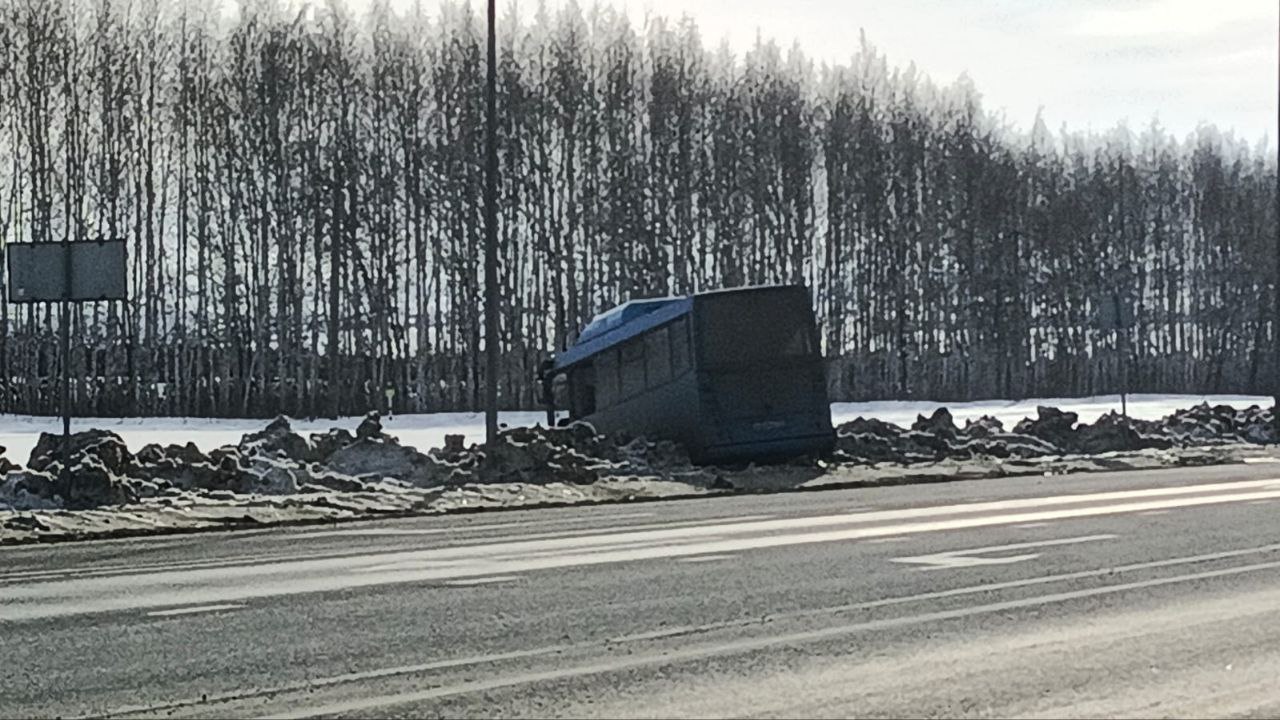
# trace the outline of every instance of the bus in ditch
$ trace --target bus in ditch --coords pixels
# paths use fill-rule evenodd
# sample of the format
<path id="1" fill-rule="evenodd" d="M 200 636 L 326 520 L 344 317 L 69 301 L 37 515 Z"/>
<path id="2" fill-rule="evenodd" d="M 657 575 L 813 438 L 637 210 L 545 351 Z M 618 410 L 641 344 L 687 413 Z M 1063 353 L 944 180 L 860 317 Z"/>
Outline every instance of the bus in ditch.
<path id="1" fill-rule="evenodd" d="M 574 344 L 543 365 L 542 384 L 550 423 L 556 415 L 559 397 L 570 421 L 583 420 L 604 434 L 620 433 L 681 442 L 695 462 L 704 463 L 782 460 L 797 456 L 830 452 L 834 439 L 825 374 L 809 292 L 804 285 L 776 285 L 717 290 L 688 296 L 633 300 L 597 316 L 586 326 Z"/>

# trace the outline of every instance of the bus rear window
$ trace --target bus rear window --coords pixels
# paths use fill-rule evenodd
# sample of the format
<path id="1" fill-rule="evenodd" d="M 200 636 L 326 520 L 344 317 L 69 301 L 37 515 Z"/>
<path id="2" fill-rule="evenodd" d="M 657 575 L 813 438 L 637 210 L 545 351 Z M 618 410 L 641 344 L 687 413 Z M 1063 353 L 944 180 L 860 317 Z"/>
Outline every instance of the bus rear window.
<path id="1" fill-rule="evenodd" d="M 699 312 L 698 346 L 703 365 L 709 367 L 769 365 L 814 356 L 817 352 L 814 337 L 813 319 L 807 296 L 796 293 L 743 293 L 705 299 Z"/>

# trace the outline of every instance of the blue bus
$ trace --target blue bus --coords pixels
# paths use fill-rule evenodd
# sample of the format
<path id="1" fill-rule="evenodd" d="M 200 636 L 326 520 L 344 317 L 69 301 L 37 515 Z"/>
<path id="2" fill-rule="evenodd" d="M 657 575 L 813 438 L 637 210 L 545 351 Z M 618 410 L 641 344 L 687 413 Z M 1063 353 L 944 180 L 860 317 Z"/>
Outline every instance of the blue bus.
<path id="1" fill-rule="evenodd" d="M 558 409 L 566 409 L 570 420 L 586 420 L 599 432 L 678 440 L 698 463 L 776 460 L 831 451 L 834 441 L 825 374 L 809 292 L 802 284 L 728 289 L 680 297 L 634 300 L 595 317 L 572 346 L 544 365 L 541 379 L 550 422 Z M 567 407 L 557 408 L 558 397 Z"/>

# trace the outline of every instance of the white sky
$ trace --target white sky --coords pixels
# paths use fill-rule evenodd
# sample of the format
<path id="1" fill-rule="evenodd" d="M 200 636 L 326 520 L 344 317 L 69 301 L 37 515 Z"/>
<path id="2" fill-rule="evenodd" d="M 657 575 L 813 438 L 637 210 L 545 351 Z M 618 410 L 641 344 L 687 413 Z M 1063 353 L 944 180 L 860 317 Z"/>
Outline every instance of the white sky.
<path id="1" fill-rule="evenodd" d="M 757 30 L 787 46 L 794 40 L 816 61 L 845 62 L 856 47 L 859 28 L 865 28 L 870 42 L 888 55 L 892 65 L 912 62 L 939 83 L 949 83 L 967 70 L 990 110 L 1004 110 L 1012 123 L 1027 129 L 1041 105 L 1049 128 L 1056 131 L 1064 121 L 1075 130 L 1106 130 L 1125 119 L 1134 130 L 1144 127 L 1155 117 L 1179 138 L 1193 131 L 1199 122 L 1208 121 L 1251 141 L 1276 136 L 1277 100 L 1277 44 L 1280 40 L 1280 3 L 1273 0 L 704 0 L 624 0 L 635 15 L 644 4 L 661 14 L 688 14 L 697 20 L 707 39 L 727 37 L 736 49 L 751 44 Z"/>
<path id="2" fill-rule="evenodd" d="M 738 52 L 752 45 L 758 32 L 787 48 L 796 43 L 816 62 L 843 63 L 856 51 L 860 28 L 895 66 L 911 63 L 943 85 L 968 71 L 989 110 L 1002 111 L 1015 126 L 1027 129 L 1041 105 L 1048 128 L 1106 131 L 1124 119 L 1134 131 L 1144 128 L 1157 116 L 1164 127 L 1182 139 L 1204 121 L 1252 142 L 1276 136 L 1277 98 L 1277 50 L 1280 3 L 1275 0 L 598 0 L 603 4 L 624 8 L 639 25 L 647 11 L 675 19 L 686 14 L 695 19 L 708 46 L 726 40 Z M 533 12 L 539 0 L 498 0 L 500 16 L 514 4 L 521 16 Z M 569 0 L 543 0 L 552 11 Z M 482 13 L 484 0 L 469 0 Z M 355 9 L 369 0 L 349 0 Z M 579 0 L 579 5 L 590 6 L 595 0 Z"/>

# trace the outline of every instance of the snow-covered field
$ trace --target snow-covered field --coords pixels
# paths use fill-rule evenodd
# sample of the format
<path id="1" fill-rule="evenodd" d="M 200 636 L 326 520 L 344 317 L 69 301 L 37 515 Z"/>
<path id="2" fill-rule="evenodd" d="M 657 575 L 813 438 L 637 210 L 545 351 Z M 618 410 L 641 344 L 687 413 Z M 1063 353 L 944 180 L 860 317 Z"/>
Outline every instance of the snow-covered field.
<path id="1" fill-rule="evenodd" d="M 838 425 L 860 416 L 872 417 L 908 427 L 919 414 L 929 414 L 939 407 L 947 407 L 961 426 L 969 419 L 992 414 L 1009 427 L 1024 417 L 1035 416 L 1038 404 L 1078 413 L 1082 422 L 1091 422 L 1108 411 L 1121 409 L 1119 395 L 1082 398 L 1060 398 L 943 403 L 924 401 L 886 401 L 832 404 L 833 421 Z M 77 418 L 72 423 L 73 431 L 93 428 L 110 430 L 120 435 L 134 452 L 149 443 L 174 444 L 194 443 L 203 451 L 238 443 L 244 434 L 263 429 L 266 419 L 124 418 Z M 445 434 L 463 434 L 467 445 L 484 439 L 484 417 L 482 413 L 440 413 L 397 416 L 383 419 L 383 429 L 406 445 L 422 450 L 442 446 Z M 1271 398 L 1258 396 L 1220 395 L 1133 395 L 1128 400 L 1129 415 L 1143 419 L 1158 419 L 1176 410 L 1204 402 L 1244 407 L 1255 404 L 1269 406 Z M 11 415 L 0 415 L 0 444 L 7 448 L 6 456 L 16 462 L 25 463 L 41 432 L 60 433 L 62 424 L 58 418 Z M 336 420 L 293 420 L 293 429 L 303 435 L 338 427 L 353 430 L 361 419 L 353 417 Z M 545 423 L 545 413 L 539 411 L 503 412 L 499 421 L 512 427 Z"/>

